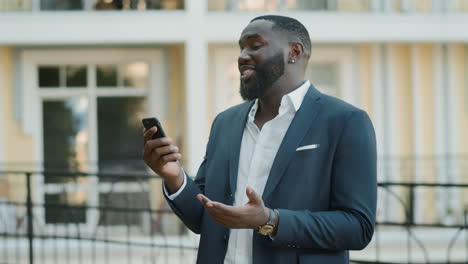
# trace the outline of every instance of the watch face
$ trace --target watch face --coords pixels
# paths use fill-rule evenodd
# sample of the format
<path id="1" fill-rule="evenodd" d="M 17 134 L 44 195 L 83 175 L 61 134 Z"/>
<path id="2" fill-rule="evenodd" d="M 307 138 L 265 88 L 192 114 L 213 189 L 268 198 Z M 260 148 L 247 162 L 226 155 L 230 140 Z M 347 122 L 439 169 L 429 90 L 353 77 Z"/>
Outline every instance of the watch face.
<path id="1" fill-rule="evenodd" d="M 269 224 L 263 226 L 259 229 L 259 233 L 263 235 L 268 235 L 272 233 L 274 229 L 274 226 L 270 225 L 267 225 Z"/>

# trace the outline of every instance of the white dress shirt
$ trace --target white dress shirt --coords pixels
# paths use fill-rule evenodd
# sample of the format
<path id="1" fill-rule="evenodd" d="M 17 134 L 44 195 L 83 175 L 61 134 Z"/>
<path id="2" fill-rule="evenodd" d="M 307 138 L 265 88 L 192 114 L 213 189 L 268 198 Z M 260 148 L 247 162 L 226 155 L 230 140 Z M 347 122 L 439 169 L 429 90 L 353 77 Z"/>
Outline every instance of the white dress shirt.
<path id="1" fill-rule="evenodd" d="M 233 206 L 242 206 L 248 202 L 248 198 L 245 192 L 248 185 L 260 196 L 262 196 L 273 162 L 282 141 L 296 113 L 300 107 L 310 85 L 309 81 L 305 81 L 301 86 L 290 93 L 282 97 L 278 115 L 273 119 L 265 123 L 260 131 L 254 122 L 256 113 L 258 108 L 258 100 L 256 100 L 249 113 L 247 122 L 243 133 L 239 161 L 239 166 L 236 190 Z M 252 263 L 252 229 L 231 229 L 229 238 L 227 251 L 224 262 L 226 264 L 248 264 Z M 184 188 L 186 183 L 184 178 L 183 186 L 175 193 L 168 196 L 170 199 L 174 199 Z"/>

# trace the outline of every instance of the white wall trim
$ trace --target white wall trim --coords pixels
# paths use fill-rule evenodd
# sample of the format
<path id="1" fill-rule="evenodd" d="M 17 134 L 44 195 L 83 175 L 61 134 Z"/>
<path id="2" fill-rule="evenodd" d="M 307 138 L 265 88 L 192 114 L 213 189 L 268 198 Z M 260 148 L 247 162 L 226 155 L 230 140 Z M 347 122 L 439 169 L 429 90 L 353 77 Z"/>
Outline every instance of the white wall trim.
<path id="1" fill-rule="evenodd" d="M 241 31 L 247 25 L 249 20 L 262 13 L 252 12 L 207 12 L 196 7 L 198 11 L 167 11 L 123 12 L 119 11 L 99 12 L 90 11 L 70 12 L 57 11 L 53 12 L 5 12 L 0 17 L 0 44 L 17 45 L 85 45 L 114 43 L 115 44 L 142 44 L 186 42 L 202 29 L 204 33 L 197 36 L 208 42 L 236 42 Z M 464 28 L 468 23 L 468 15 L 461 13 L 451 13 L 448 17 L 445 12 L 433 13 L 417 13 L 377 12 L 361 13 L 331 12 L 296 12 L 282 12 L 282 14 L 295 17 L 307 27 L 313 42 L 355 42 L 384 42 L 388 41 L 401 42 L 468 42 L 468 31 Z M 193 12 L 198 12 L 197 19 L 193 19 Z M 207 1 L 196 1 L 197 4 L 203 5 Z M 114 26 L 109 28 L 109 22 Z M 191 6 L 189 0 L 187 6 Z"/>

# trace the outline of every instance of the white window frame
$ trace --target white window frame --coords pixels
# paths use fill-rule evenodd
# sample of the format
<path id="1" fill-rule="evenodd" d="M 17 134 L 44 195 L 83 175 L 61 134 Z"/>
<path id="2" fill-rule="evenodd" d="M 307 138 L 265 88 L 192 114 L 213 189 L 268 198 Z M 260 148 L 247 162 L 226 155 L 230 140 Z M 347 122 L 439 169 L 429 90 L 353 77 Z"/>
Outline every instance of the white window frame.
<path id="1" fill-rule="evenodd" d="M 61 99 L 78 95 L 86 95 L 89 100 L 88 115 L 89 143 L 88 156 L 90 161 L 98 161 L 98 156 L 96 99 L 99 95 L 124 96 L 142 96 L 146 95 L 148 108 L 148 115 L 153 116 L 157 115 L 166 118 L 166 105 L 168 93 L 167 88 L 167 75 L 166 58 L 163 48 L 90 48 L 88 49 L 29 49 L 22 51 L 21 57 L 23 88 L 22 108 L 23 130 L 32 135 L 34 146 L 33 145 L 36 163 L 35 168 L 38 172 L 43 170 L 43 120 L 42 103 L 44 99 Z M 96 87 L 94 64 L 119 64 L 134 61 L 144 61 L 149 63 L 149 74 L 148 89 L 113 88 L 111 93 L 106 93 L 106 89 Z M 38 79 L 37 66 L 49 64 L 54 65 L 82 64 L 88 66 L 87 75 L 87 88 L 57 89 L 38 88 Z M 64 188 L 53 184 L 44 185 L 44 176 L 38 175 L 34 179 L 33 201 L 40 204 L 44 203 L 44 194 L 49 193 L 60 192 Z M 99 206 L 98 198 L 100 190 L 111 188 L 109 183 L 102 182 L 98 184 L 98 178 L 90 175 L 88 183 L 84 190 L 88 191 L 87 206 Z M 37 223 L 46 231 L 66 231 L 70 234 L 76 231 L 76 224 L 45 224 L 45 208 L 35 208 L 34 213 L 37 217 Z M 81 231 L 90 232 L 98 225 L 99 216 L 97 210 L 87 210 L 86 222 L 78 225 Z M 124 187 L 127 192 L 140 191 L 141 189 L 137 182 Z M 105 226 L 113 231 L 120 231 L 125 226 Z M 90 171 L 97 171 L 97 167 L 91 167 Z"/>
<path id="2" fill-rule="evenodd" d="M 358 83 L 359 71 L 357 56 L 358 54 L 357 48 L 353 45 L 345 46 L 318 46 L 312 47 L 312 54 L 308 64 L 321 63 L 334 64 L 338 66 L 338 74 L 340 78 L 338 83 L 337 92 L 337 96 L 341 99 L 349 103 L 359 107 L 361 102 L 360 98 L 361 95 Z M 313 85 L 314 80 L 310 80 Z M 315 88 L 320 89 L 320 86 Z"/>

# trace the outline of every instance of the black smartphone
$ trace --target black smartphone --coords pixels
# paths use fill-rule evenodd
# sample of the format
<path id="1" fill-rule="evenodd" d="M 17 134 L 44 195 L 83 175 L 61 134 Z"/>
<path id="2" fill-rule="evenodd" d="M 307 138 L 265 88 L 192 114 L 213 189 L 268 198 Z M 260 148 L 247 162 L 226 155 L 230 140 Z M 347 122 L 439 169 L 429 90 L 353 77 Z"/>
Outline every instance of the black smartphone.
<path id="1" fill-rule="evenodd" d="M 156 138 L 166 137 L 166 135 L 163 129 L 161 124 L 157 118 L 153 117 L 149 118 L 146 118 L 142 119 L 143 126 L 148 130 L 155 126 L 157 127 L 157 131 L 152 137 L 152 139 L 158 139 Z"/>

